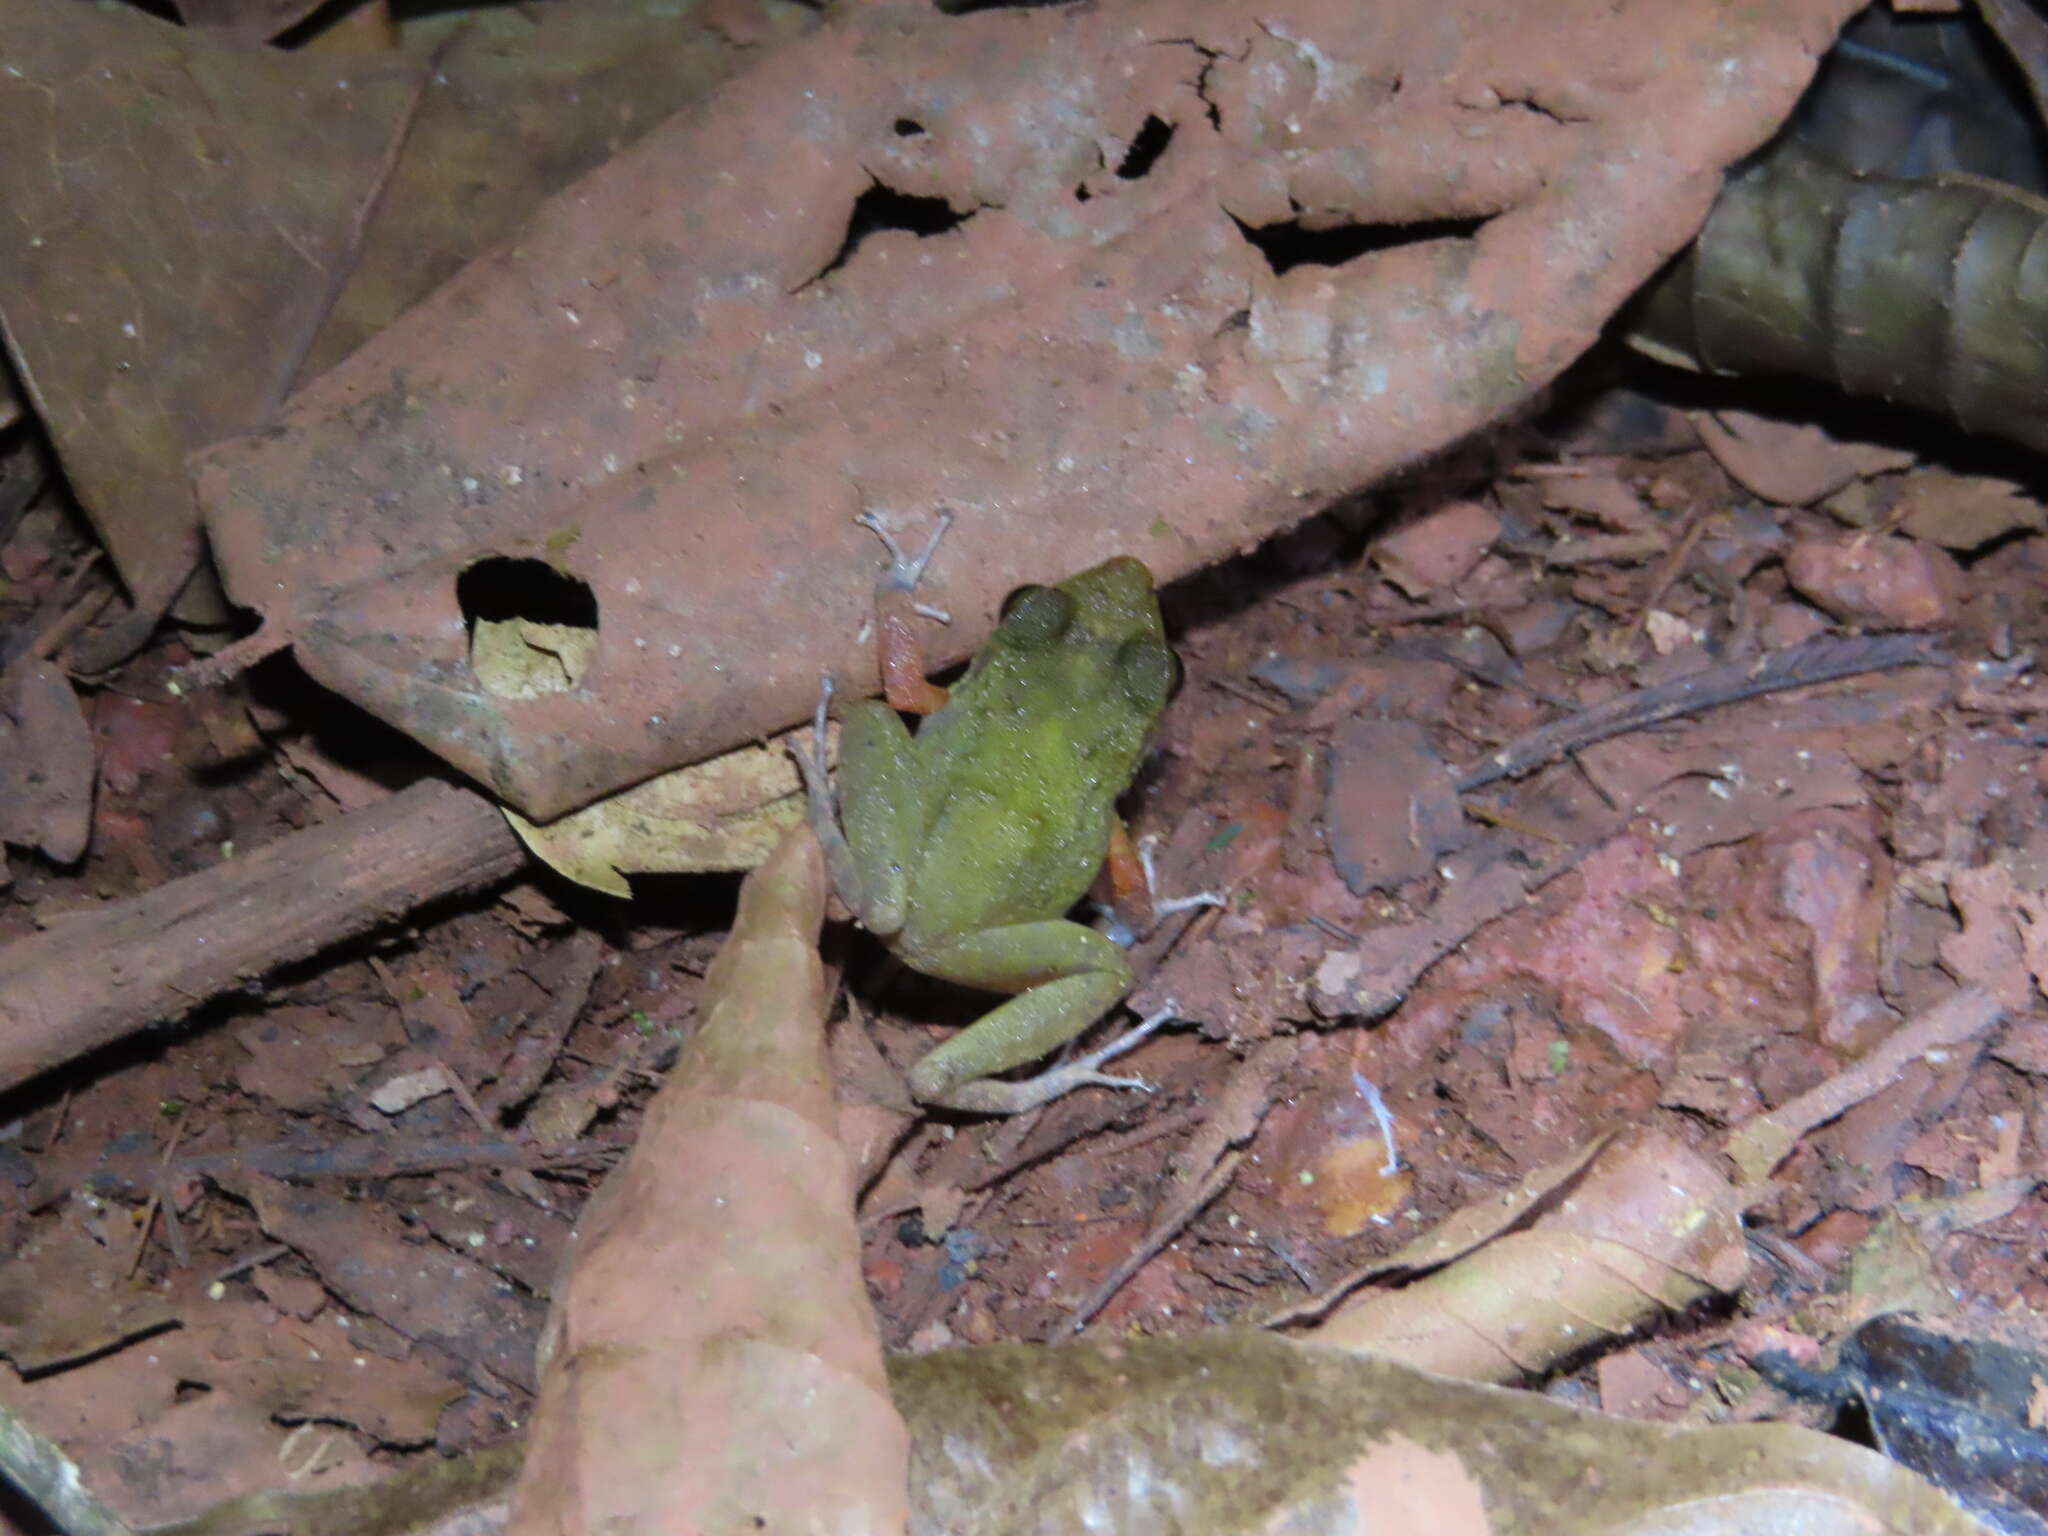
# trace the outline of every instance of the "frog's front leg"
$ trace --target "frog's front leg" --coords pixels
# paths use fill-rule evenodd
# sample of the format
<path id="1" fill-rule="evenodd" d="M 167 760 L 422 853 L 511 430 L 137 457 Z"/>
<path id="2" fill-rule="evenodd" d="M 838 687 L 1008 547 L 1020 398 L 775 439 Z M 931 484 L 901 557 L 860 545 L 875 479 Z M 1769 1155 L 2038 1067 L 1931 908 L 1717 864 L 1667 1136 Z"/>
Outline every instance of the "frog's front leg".
<path id="1" fill-rule="evenodd" d="M 1035 1108 L 1081 1085 L 1147 1088 L 1142 1082 L 1103 1075 L 1098 1067 L 1172 1015 L 1161 1015 L 1088 1057 L 1021 1082 L 987 1081 L 993 1075 L 1042 1057 L 1087 1028 L 1131 991 L 1135 978 L 1121 948 L 1095 931 L 1067 920 L 1046 920 L 1003 926 L 953 938 L 917 956 L 914 963 L 921 971 L 972 986 L 1018 993 L 918 1061 L 909 1074 L 911 1093 L 921 1102 L 978 1113 L 1013 1114 Z"/>

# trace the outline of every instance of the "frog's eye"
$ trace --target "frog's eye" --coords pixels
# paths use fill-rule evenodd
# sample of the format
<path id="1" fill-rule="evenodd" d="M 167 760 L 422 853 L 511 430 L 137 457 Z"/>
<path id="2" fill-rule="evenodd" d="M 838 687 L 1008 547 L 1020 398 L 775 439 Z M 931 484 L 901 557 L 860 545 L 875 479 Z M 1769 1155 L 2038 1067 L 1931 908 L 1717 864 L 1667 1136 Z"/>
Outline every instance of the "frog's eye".
<path id="1" fill-rule="evenodd" d="M 1005 642 L 1025 646 L 1049 643 L 1063 634 L 1073 620 L 1076 604 L 1070 595 L 1054 587 L 1042 585 L 1028 585 L 1018 589 L 1005 600 L 999 632 Z"/>
<path id="2" fill-rule="evenodd" d="M 1116 661 L 1118 680 L 1135 707 L 1148 712 L 1155 712 L 1163 707 L 1178 686 L 1181 675 L 1181 664 L 1173 650 L 1156 639 L 1140 636 L 1127 641 L 1118 651 Z"/>

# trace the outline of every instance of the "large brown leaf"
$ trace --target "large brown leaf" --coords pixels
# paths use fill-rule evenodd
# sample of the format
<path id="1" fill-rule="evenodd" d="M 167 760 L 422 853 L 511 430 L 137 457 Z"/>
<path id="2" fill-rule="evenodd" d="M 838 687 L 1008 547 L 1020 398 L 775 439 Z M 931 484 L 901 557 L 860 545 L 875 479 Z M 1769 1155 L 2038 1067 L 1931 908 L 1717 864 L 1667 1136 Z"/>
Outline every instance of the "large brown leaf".
<path id="1" fill-rule="evenodd" d="M 637 1147 L 580 1214 L 571 1266 L 555 1287 L 527 1459 L 507 1527 L 514 1536 L 578 1536 L 582 1533 L 774 1530 L 860 1533 L 902 1531 L 908 1515 L 907 1434 L 889 1399 L 876 1324 L 862 1283 L 852 1170 L 838 1138 L 823 1027 L 830 998 L 816 945 L 827 893 L 822 856 L 809 830 L 798 830 L 744 884 L 731 936 L 707 976 L 700 1026 L 646 1113 Z"/>
<path id="2" fill-rule="evenodd" d="M 237 48 L 128 10 L 40 0 L 0 0 L 0 252 L 0 322 L 23 385 L 56 444 L 72 486 L 140 610 L 160 613 L 202 556 L 199 520 L 182 467 L 191 448 L 259 423 L 278 406 L 328 308 L 415 92 L 418 66 Z"/>
<path id="3" fill-rule="evenodd" d="M 404 728 L 530 814 L 542 818 L 800 718 L 823 669 L 872 676 L 861 641 L 877 550 L 851 517 L 869 507 L 916 525 L 945 505 L 961 515 L 927 594 L 959 619 L 940 649 L 956 658 L 974 648 L 1008 588 L 1124 551 L 1170 578 L 1223 555 L 1525 402 L 1593 339 L 1609 313 L 1698 228 L 1728 163 L 1764 138 L 1793 102 L 1851 0 L 1734 8 L 1699 0 L 1395 6 L 1292 0 L 1256 15 L 1216 0 L 944 13 L 871 0 L 851 5 L 555 199 L 512 245 L 477 263 L 304 392 L 274 430 L 207 455 L 199 488 L 227 583 L 317 677 Z M 470 668 L 466 615 L 595 626 L 588 664 L 538 696 L 493 696 Z"/>
<path id="4" fill-rule="evenodd" d="M 169 604 L 201 555 L 200 519 L 183 466 L 191 449 L 268 420 L 294 386 L 337 359 L 511 229 L 539 203 L 730 72 L 748 48 L 809 24 L 809 13 L 785 0 L 735 0 L 711 25 L 662 0 L 596 0 L 573 7 L 418 20 L 405 28 L 402 55 L 378 59 L 241 46 L 309 6 L 221 0 L 198 8 L 209 31 L 173 28 L 131 9 L 0 0 L 0 127 L 10 151 L 0 169 L 0 322 L 76 492 L 145 618 Z"/>

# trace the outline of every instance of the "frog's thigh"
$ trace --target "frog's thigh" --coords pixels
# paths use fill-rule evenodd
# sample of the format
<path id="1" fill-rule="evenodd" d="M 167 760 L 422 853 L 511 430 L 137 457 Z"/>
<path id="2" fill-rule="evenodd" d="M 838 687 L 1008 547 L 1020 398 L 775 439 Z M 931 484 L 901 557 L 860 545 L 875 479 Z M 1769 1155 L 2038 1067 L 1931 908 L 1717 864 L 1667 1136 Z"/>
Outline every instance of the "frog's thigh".
<path id="1" fill-rule="evenodd" d="M 861 898 L 859 915 L 871 931 L 887 934 L 902 928 L 908 867 L 923 823 L 923 796 L 910 733 L 895 710 L 873 700 L 856 703 L 842 719 L 838 779 L 841 818 L 857 870 Z"/>
<path id="2" fill-rule="evenodd" d="M 923 1102 L 941 1097 L 959 1085 L 1036 1060 L 1087 1028 L 1128 993 L 1135 979 L 1121 948 L 1095 931 L 1072 922 L 1054 920 L 999 927 L 956 939 L 918 959 L 918 968 L 932 975 L 995 990 L 1019 993 L 922 1058 L 909 1073 L 912 1093 Z"/>

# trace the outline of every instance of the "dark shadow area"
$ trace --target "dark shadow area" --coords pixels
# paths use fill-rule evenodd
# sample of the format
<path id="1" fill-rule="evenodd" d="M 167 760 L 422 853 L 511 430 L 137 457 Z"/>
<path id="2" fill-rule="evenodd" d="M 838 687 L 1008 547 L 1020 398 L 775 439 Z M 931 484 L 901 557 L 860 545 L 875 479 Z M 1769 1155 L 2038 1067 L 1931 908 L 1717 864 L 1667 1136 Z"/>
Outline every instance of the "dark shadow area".
<path id="1" fill-rule="evenodd" d="M 1346 224 L 1324 229 L 1307 229 L 1298 219 L 1255 227 L 1231 216 L 1248 242 L 1258 249 L 1276 276 L 1303 264 L 1337 267 L 1364 255 L 1438 240 L 1471 238 L 1488 221 L 1483 218 L 1444 219 L 1398 224 Z"/>
<path id="2" fill-rule="evenodd" d="M 1148 114 L 1138 132 L 1132 139 L 1115 173 L 1121 180 L 1136 180 L 1147 174 L 1167 148 L 1175 131 L 1173 125 L 1153 114 Z"/>
<path id="3" fill-rule="evenodd" d="M 598 622 L 598 604 L 590 585 L 564 573 L 542 559 L 494 556 L 476 562 L 458 575 L 455 594 L 467 630 L 473 633 L 479 621 L 500 622 L 521 618 L 532 622 L 596 629 Z"/>
<path id="4" fill-rule="evenodd" d="M 956 211 L 943 197 L 906 194 L 877 181 L 858 197 L 849 216 L 845 238 L 831 260 L 802 287 L 818 281 L 847 265 L 864 240 L 882 231 L 901 230 L 926 238 L 946 233 L 965 223 L 973 215 Z M 908 137 L 925 131 L 912 119 L 898 119 L 896 126 L 897 135 Z"/>

